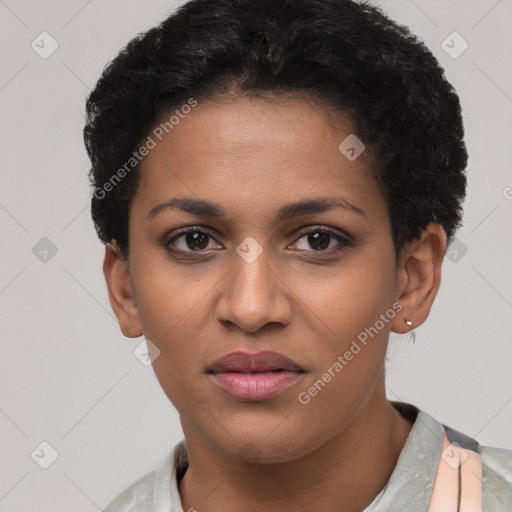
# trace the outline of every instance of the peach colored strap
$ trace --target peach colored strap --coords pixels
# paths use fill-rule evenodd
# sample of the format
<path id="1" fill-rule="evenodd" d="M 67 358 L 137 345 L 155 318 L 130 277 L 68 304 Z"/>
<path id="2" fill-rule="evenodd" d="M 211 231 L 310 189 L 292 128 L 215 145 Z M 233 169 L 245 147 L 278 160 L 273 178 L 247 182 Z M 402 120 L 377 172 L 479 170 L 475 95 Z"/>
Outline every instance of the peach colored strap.
<path id="1" fill-rule="evenodd" d="M 482 462 L 479 454 L 471 450 L 464 449 L 457 443 L 450 443 L 443 427 L 443 447 L 434 484 L 428 512 L 482 512 L 481 502 L 482 498 Z"/>

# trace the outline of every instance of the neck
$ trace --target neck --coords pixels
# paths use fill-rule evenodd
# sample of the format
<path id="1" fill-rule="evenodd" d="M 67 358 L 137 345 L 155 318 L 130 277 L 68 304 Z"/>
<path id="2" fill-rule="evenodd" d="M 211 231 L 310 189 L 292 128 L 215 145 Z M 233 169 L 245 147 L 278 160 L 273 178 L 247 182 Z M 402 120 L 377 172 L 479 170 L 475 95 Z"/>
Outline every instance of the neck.
<path id="1" fill-rule="evenodd" d="M 411 429 L 413 425 L 401 416 L 385 398 L 381 396 L 371 400 L 352 423 L 318 448 L 300 459 L 285 463 L 249 465 L 221 452 L 196 431 L 184 424 L 189 458 L 189 467 L 179 485 L 183 511 L 196 510 L 202 512 L 250 510 L 256 512 L 282 510 L 302 512 L 306 510 L 342 510 L 346 512 L 357 512 L 367 507 L 379 493 L 388 481 Z"/>

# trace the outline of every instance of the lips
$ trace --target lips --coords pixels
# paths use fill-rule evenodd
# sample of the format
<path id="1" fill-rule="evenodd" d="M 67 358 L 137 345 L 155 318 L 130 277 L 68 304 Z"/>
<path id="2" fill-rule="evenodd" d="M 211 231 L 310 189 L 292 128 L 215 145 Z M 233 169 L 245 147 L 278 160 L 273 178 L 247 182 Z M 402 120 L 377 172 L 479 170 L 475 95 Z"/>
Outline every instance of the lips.
<path id="1" fill-rule="evenodd" d="M 211 380 L 222 392 L 235 399 L 245 401 L 263 401 L 278 395 L 299 381 L 306 371 L 293 361 L 285 356 L 271 351 L 265 351 L 254 353 L 243 352 L 239 351 L 228 354 L 216 360 L 209 368 L 207 372 Z"/>
<path id="2" fill-rule="evenodd" d="M 272 351 L 264 351 L 253 353 L 238 351 L 226 355 L 216 360 L 209 368 L 207 373 L 220 373 L 229 372 L 244 373 L 280 371 L 294 371 L 303 373 L 305 370 L 298 365 L 293 361 L 285 356 Z"/>

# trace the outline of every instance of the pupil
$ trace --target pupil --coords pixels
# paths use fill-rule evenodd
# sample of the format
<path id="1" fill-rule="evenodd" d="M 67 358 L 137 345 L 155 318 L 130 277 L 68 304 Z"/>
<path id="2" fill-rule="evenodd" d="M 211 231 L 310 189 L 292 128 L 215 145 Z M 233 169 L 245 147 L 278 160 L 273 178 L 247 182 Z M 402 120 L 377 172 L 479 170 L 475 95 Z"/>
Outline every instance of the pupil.
<path id="1" fill-rule="evenodd" d="M 186 238 L 186 242 L 188 246 L 192 249 L 204 249 L 208 245 L 207 236 L 206 234 L 196 232 L 194 233 L 187 233 Z M 198 244 L 195 247 L 194 244 Z"/>
<path id="2" fill-rule="evenodd" d="M 309 234 L 308 241 L 312 248 L 319 250 L 327 248 L 329 246 L 330 236 L 328 233 L 316 232 L 313 234 Z"/>

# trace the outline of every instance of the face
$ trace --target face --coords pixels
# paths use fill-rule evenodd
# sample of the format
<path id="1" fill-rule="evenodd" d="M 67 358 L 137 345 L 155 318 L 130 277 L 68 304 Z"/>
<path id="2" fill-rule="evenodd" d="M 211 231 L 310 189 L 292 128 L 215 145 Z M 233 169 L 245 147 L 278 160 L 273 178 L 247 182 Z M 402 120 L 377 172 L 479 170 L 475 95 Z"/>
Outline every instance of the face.
<path id="1" fill-rule="evenodd" d="M 152 364 L 161 386 L 178 411 L 185 431 L 199 435 L 227 453 L 236 454 L 250 444 L 258 446 L 261 461 L 289 461 L 307 454 L 347 427 L 370 402 L 383 399 L 383 362 L 397 298 L 397 273 L 387 205 L 371 173 L 367 151 L 351 162 L 337 147 L 352 131 L 349 119 L 335 121 L 313 103 L 303 100 L 221 99 L 197 104 L 143 160 L 140 185 L 132 203 L 129 224 L 129 276 L 136 314 L 146 338 L 161 352 Z M 289 359 L 301 371 L 269 371 L 243 375 L 226 370 L 219 375 L 210 373 L 217 359 L 239 351 L 251 354 L 269 350 Z M 250 357 L 236 364 L 251 365 Z M 286 365 L 276 356 L 281 369 Z"/>

